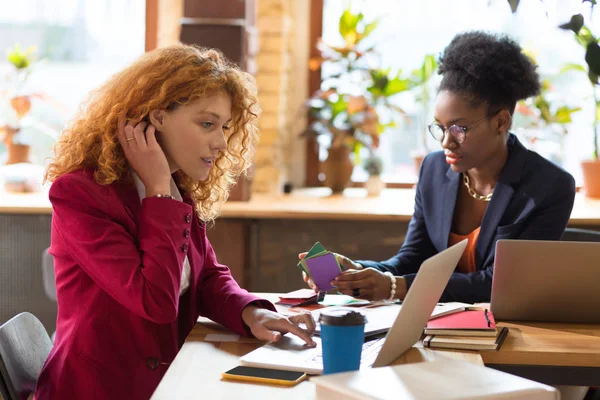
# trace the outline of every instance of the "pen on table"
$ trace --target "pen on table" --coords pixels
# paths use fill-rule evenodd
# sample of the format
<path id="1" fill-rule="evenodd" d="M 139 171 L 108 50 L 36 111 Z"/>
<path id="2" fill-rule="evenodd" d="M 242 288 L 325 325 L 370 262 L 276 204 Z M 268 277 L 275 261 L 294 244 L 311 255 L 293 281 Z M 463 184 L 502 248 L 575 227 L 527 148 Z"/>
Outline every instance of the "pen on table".
<path id="1" fill-rule="evenodd" d="M 488 327 L 491 327 L 491 322 L 488 316 L 488 311 L 486 308 L 484 311 L 484 314 L 487 324 Z"/>

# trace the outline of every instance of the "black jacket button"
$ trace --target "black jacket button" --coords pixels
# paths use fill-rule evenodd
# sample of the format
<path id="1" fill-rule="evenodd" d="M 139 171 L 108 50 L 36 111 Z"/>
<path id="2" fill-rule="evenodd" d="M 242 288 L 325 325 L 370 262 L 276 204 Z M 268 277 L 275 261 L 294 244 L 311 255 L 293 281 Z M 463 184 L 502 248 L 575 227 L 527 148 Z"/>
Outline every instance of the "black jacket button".
<path id="1" fill-rule="evenodd" d="M 146 364 L 149 369 L 154 370 L 158 368 L 159 364 L 158 360 L 154 357 L 150 357 L 146 360 Z"/>

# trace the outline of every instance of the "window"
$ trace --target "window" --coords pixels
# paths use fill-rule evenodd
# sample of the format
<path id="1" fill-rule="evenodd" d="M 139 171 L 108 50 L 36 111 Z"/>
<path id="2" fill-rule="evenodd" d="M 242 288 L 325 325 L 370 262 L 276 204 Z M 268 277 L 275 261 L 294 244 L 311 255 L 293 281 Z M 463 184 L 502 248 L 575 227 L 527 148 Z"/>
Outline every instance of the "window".
<path id="1" fill-rule="evenodd" d="M 565 63 L 575 63 L 584 65 L 584 49 L 577 44 L 571 32 L 558 29 L 558 25 L 568 21 L 572 14 L 582 12 L 587 19 L 590 14 L 589 3 L 582 4 L 581 0 L 563 0 L 521 1 L 517 14 L 512 14 L 507 0 L 448 0 L 392 1 L 377 0 L 366 2 L 352 2 L 353 11 L 362 11 L 367 19 L 380 18 L 380 24 L 372 39 L 381 57 L 382 65 L 408 73 L 419 66 L 426 54 L 439 54 L 457 32 L 477 29 L 505 33 L 516 39 L 528 51 L 536 56 L 542 77 L 553 77 L 554 90 L 551 95 L 557 100 L 567 102 L 570 106 L 583 108 L 573 115 L 573 122 L 567 126 L 568 134 L 560 138 L 532 143 L 525 140 L 526 131 L 521 128 L 524 123 L 516 115 L 512 130 L 523 139 L 525 145 L 562 165 L 581 183 L 580 161 L 590 157 L 593 138 L 592 126 L 595 108 L 592 96 L 592 88 L 585 74 L 580 72 L 558 73 Z M 415 93 L 398 94 L 394 101 L 408 113 L 406 122 L 396 128 L 388 130 L 381 135 L 380 155 L 384 158 L 384 180 L 391 182 L 411 181 L 415 179 L 415 171 L 410 151 L 417 149 L 420 135 L 425 133 L 429 150 L 436 150 L 440 147 L 426 133 L 426 126 L 432 119 L 435 96 L 433 96 L 427 115 L 423 115 L 422 109 L 415 100 Z M 334 0 L 325 0 L 323 11 L 323 37 L 326 42 L 334 43 L 341 40 L 338 36 L 338 18 L 348 3 Z M 354 169 L 353 181 L 366 180 L 366 172 L 360 166 Z M 597 12 L 592 20 L 591 29 L 600 22 Z M 434 92 L 440 77 L 436 74 L 432 83 Z"/>
<path id="2" fill-rule="evenodd" d="M 40 94 L 44 98 L 35 97 L 32 101 L 30 116 L 36 121 L 25 134 L 32 145 L 32 161 L 42 163 L 46 157 L 51 156 L 51 147 L 65 122 L 72 118 L 79 105 L 87 96 L 91 90 L 99 86 L 113 74 L 130 63 L 144 52 L 145 40 L 145 0 L 0 0 L 0 50 L 2 54 L 0 62 L 0 99 L 4 98 L 1 93 L 15 89 L 5 77 L 14 69 L 7 61 L 4 52 L 18 43 L 24 49 L 34 45 L 39 59 L 44 60 L 35 66 L 24 87 L 19 89 L 20 94 Z M 0 107 L 0 126 L 11 118 L 4 102 Z M 0 159 L 4 150 L 0 143 Z"/>

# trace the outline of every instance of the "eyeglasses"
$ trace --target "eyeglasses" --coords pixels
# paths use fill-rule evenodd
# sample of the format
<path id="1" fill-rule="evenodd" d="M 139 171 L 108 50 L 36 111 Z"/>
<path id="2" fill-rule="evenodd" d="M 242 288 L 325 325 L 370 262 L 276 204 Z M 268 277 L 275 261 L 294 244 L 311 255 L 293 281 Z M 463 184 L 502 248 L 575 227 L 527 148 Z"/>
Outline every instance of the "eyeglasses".
<path id="1" fill-rule="evenodd" d="M 466 136 L 467 132 L 480 123 L 490 117 L 485 117 L 468 126 L 451 125 L 447 128 L 437 123 L 435 123 L 428 125 L 428 129 L 433 138 L 438 141 L 442 142 L 444 138 L 447 131 L 457 143 L 462 144 L 466 140 Z"/>

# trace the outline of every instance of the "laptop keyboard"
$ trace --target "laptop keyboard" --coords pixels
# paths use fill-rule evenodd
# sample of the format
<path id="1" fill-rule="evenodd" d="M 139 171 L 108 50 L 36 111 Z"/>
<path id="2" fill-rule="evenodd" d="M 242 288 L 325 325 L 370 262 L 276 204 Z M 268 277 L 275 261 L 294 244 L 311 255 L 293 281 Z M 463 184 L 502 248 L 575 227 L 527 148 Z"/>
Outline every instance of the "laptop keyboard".
<path id="1" fill-rule="evenodd" d="M 372 340 L 368 341 L 363 344 L 361 354 L 361 365 L 366 367 L 371 365 L 374 361 L 382 347 L 384 342 L 384 338 L 379 338 Z M 320 348 L 313 356 L 306 360 L 306 364 L 313 365 L 318 367 L 322 367 L 323 363 L 322 352 Z"/>

